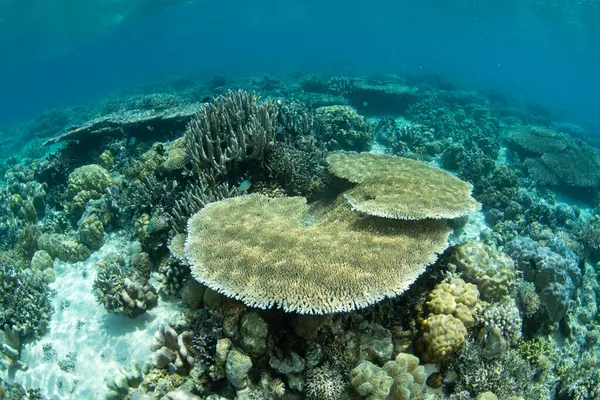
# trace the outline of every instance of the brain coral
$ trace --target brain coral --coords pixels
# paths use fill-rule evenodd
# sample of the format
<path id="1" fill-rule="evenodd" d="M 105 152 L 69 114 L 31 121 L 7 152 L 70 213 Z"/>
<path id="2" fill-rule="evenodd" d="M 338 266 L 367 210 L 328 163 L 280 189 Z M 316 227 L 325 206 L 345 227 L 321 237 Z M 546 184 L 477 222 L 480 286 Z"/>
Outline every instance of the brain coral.
<path id="1" fill-rule="evenodd" d="M 513 260 L 506 254 L 480 242 L 473 241 L 469 241 L 455 249 L 450 260 L 449 266 L 461 274 L 464 279 L 477 285 L 483 299 L 487 301 L 498 300 L 507 295 L 513 290 L 516 277 L 516 271 Z"/>
<path id="2" fill-rule="evenodd" d="M 353 209 L 362 213 L 388 218 L 413 220 L 429 218 L 440 219 L 450 219 L 463 216 L 479 209 L 481 205 L 471 197 L 472 186 L 443 170 L 422 162 L 410 159 L 388 155 L 364 153 L 334 153 L 327 158 L 329 172 L 339 177 L 357 184 L 354 188 L 348 191 L 345 196 Z"/>
<path id="3" fill-rule="evenodd" d="M 286 310 L 306 314 L 319 314 L 351 310 L 367 306 L 383 299 L 402 293 L 447 246 L 448 228 L 443 221 L 429 220 L 419 222 L 362 217 L 344 208 L 335 218 L 326 217 L 312 218 L 308 214 L 305 198 L 298 197 L 271 198 L 254 194 L 232 198 L 209 204 L 189 220 L 185 251 L 194 277 L 200 282 L 215 290 L 242 301 L 250 306 L 264 308 L 276 305 Z"/>

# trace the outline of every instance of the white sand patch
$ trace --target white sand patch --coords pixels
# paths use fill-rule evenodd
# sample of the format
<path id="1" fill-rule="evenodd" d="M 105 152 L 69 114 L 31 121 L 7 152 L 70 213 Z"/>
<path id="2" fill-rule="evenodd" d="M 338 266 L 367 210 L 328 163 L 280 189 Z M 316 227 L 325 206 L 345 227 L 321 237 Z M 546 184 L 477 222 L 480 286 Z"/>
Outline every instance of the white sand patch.
<path id="1" fill-rule="evenodd" d="M 180 320 L 183 304 L 159 300 L 158 306 L 135 319 L 107 313 L 102 305 L 98 304 L 93 294 L 93 284 L 98 269 L 97 264 L 106 254 L 119 253 L 128 257 L 129 242 L 117 234 L 112 234 L 101 249 L 93 254 L 86 262 L 71 264 L 56 261 L 54 268 L 57 280 L 50 286 L 56 291 L 53 301 L 55 311 L 47 334 L 38 341 L 24 346 L 20 358 L 29 365 L 28 371 L 18 371 L 13 378 L 8 380 L 22 385 L 26 388 L 40 388 L 45 398 L 52 399 L 103 399 L 107 390 L 104 385 L 104 377 L 111 375 L 119 368 L 127 366 L 130 360 L 137 360 L 142 364 L 151 357 L 150 345 L 153 341 L 153 335 L 160 324 Z M 60 368 L 57 361 L 64 359 L 70 351 L 77 354 L 74 370 L 67 373 Z M 58 356 L 55 362 L 44 360 L 43 344 L 51 344 Z"/>

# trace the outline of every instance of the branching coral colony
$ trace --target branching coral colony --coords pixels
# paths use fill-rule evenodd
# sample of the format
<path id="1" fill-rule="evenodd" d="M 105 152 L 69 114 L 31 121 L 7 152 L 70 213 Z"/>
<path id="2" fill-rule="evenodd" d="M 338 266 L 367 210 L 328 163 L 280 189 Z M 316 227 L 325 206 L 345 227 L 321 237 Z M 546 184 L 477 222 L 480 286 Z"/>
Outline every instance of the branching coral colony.
<path id="1" fill-rule="evenodd" d="M 599 151 L 583 140 L 585 129 L 531 114 L 516 103 L 430 81 L 392 76 L 373 78 L 308 76 L 290 79 L 267 76 L 242 82 L 238 91 L 226 90 L 230 81 L 221 76 L 207 85 L 166 93 L 138 94 L 81 112 L 67 132 L 45 142 L 67 144 L 43 159 L 6 164 L 0 211 L 0 366 L 19 377 L 28 367 L 21 356 L 50 330 L 53 314 L 69 307 L 69 301 L 53 302 L 52 284 L 75 270 L 93 290 L 99 308 L 135 324 L 154 320 L 167 304 L 177 308 L 177 316 L 153 327 L 146 359 L 126 359 L 120 369 L 105 377 L 105 399 L 436 399 L 598 399 L 600 335 L 597 318 L 600 289 L 597 272 L 599 211 L 557 202 L 556 189 L 572 193 L 591 204 L 597 203 Z M 79 394 L 90 378 L 79 375 L 81 352 L 58 354 L 51 343 L 43 343 L 44 363 L 57 365 L 63 380 L 48 392 Z M 23 398 L 36 398 L 38 391 L 0 384 Z M 83 124 L 89 115 L 103 115 Z"/>

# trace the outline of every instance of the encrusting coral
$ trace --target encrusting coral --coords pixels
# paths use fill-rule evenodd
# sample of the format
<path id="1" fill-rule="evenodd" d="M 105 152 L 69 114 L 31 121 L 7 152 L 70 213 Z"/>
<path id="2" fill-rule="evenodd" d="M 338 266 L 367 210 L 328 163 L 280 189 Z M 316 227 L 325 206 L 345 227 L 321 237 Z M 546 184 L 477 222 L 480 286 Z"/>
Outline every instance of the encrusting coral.
<path id="1" fill-rule="evenodd" d="M 446 247 L 449 230 L 443 221 L 429 220 L 419 221 L 385 220 L 373 217 L 359 217 L 346 209 L 344 218 L 310 222 L 305 199 L 300 197 L 274 198 L 254 194 L 224 200 L 209 204 L 189 220 L 185 250 L 194 278 L 209 287 L 254 307 L 267 308 L 276 305 L 288 311 L 318 314 L 353 310 L 402 293 Z"/>
<path id="2" fill-rule="evenodd" d="M 327 157 L 329 171 L 336 176 L 357 184 L 354 188 L 345 193 L 345 197 L 354 210 L 370 215 L 388 218 L 416 220 L 428 218 L 437 219 L 451 219 L 461 217 L 479 209 L 481 205 L 471 197 L 472 186 L 443 170 L 419 161 L 389 155 L 365 153 L 335 153 Z"/>

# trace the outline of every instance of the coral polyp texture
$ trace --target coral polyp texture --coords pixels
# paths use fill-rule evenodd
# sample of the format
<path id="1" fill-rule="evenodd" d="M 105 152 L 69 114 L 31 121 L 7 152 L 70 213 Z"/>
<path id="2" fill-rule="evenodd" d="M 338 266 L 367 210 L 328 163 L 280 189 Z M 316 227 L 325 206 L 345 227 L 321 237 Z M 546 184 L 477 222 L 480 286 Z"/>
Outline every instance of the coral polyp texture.
<path id="1" fill-rule="evenodd" d="M 287 311 L 308 314 L 321 314 L 358 309 L 404 292 L 426 267 L 437 259 L 437 255 L 446 248 L 449 229 L 442 221 L 429 220 L 418 223 L 357 216 L 347 211 L 346 218 L 311 221 L 304 197 L 272 198 L 261 195 L 247 195 L 209 204 L 189 220 L 185 250 L 193 275 L 197 280 L 213 289 L 253 307 L 266 308 L 276 305 Z"/>
<path id="2" fill-rule="evenodd" d="M 481 205 L 471 196 L 472 185 L 459 179 L 443 170 L 422 162 L 406 158 L 380 154 L 362 153 L 334 153 L 327 158 L 329 171 L 336 176 L 357 184 L 344 195 L 353 209 L 362 213 L 387 218 L 414 220 L 430 218 L 435 219 L 451 219 L 464 216 L 479 209 Z"/>

